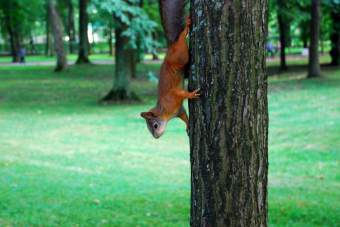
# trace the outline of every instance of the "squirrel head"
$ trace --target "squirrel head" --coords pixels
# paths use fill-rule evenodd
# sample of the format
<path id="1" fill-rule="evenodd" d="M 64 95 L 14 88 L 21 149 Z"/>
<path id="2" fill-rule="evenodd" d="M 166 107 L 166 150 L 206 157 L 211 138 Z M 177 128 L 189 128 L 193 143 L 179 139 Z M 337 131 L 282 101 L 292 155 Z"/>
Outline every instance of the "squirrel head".
<path id="1" fill-rule="evenodd" d="M 167 121 L 158 115 L 150 111 L 148 112 L 142 112 L 141 115 L 144 119 L 146 119 L 147 126 L 152 135 L 157 139 L 161 137 L 166 129 Z"/>

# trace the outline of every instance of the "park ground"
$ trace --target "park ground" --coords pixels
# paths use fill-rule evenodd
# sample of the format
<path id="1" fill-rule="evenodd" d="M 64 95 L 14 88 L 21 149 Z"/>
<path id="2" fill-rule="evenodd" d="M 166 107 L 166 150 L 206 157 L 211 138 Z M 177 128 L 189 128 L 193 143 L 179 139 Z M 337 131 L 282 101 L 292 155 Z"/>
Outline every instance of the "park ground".
<path id="1" fill-rule="evenodd" d="M 153 139 L 139 113 L 148 110 L 157 102 L 157 84 L 148 80 L 148 73 L 158 76 L 160 64 L 138 64 L 138 78 L 133 80 L 132 88 L 142 99 L 143 103 L 100 105 L 96 102 L 106 95 L 113 83 L 114 65 L 101 65 L 71 66 L 67 72 L 53 73 L 53 66 L 0 66 L 0 226 L 144 226 L 163 226 L 170 227 L 189 226 L 190 210 L 190 180 L 189 143 L 184 123 L 177 119 L 171 120 L 165 134 L 158 140 Z M 269 226 L 331 226 L 340 226 L 340 84 L 340 69 L 322 66 L 323 78 L 306 80 L 306 59 L 288 60 L 290 71 L 278 74 L 278 61 L 268 62 L 269 85 L 268 89 L 270 125 L 269 130 L 269 190 L 268 194 L 269 216 Z M 320 59 L 324 63 L 329 62 L 329 56 L 325 56 Z"/>

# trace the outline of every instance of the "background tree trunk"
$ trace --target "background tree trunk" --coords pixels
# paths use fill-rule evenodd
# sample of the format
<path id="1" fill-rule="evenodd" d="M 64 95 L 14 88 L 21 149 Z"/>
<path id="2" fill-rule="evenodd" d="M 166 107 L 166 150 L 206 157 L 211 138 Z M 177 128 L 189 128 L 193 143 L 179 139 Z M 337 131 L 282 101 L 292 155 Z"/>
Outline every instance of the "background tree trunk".
<path id="1" fill-rule="evenodd" d="M 133 49 L 129 49 L 128 52 L 128 53 L 130 56 L 129 58 L 130 64 L 131 78 L 137 78 L 137 64 L 136 53 L 137 51 Z"/>
<path id="2" fill-rule="evenodd" d="M 87 11 L 86 13 L 87 7 L 87 0 L 79 0 L 79 52 L 78 59 L 76 63 L 76 64 L 89 63 L 90 63 L 88 56 L 89 54 L 89 48 L 88 33 L 87 26 L 88 28 L 88 24 Z"/>
<path id="3" fill-rule="evenodd" d="M 339 36 L 340 28 L 340 3 L 338 3 L 332 2 L 332 15 L 333 31 L 331 35 L 330 34 L 331 45 L 332 43 L 332 48 L 330 52 L 330 57 L 331 55 L 332 60 L 330 65 L 337 66 L 339 66 L 340 64 L 340 34 Z"/>
<path id="4" fill-rule="evenodd" d="M 280 35 L 281 50 L 280 55 L 280 70 L 283 71 L 288 69 L 287 65 L 286 64 L 285 48 L 287 43 L 286 36 L 287 38 L 286 29 L 287 31 L 286 27 L 283 14 L 282 11 L 283 10 L 282 8 L 285 3 L 281 2 L 285 0 L 278 0 L 279 9 L 278 12 L 278 20 Z"/>
<path id="5" fill-rule="evenodd" d="M 90 43 L 87 35 L 87 39 L 88 51 L 88 55 L 91 55 L 92 53 L 92 43 Z M 85 23 L 89 24 L 89 19 L 90 21 L 89 16 L 89 15 L 90 14 L 86 13 L 86 20 L 87 22 Z M 93 38 L 93 34 L 89 34 L 92 36 L 92 40 Z M 87 33 L 89 36 L 88 31 L 88 29 L 87 32 Z"/>
<path id="6" fill-rule="evenodd" d="M 46 43 L 45 54 L 47 57 L 51 57 L 54 56 L 54 50 L 52 36 L 50 26 L 50 22 L 51 21 L 47 20 L 46 27 Z"/>
<path id="7" fill-rule="evenodd" d="M 310 78 L 321 77 L 319 59 L 319 55 L 318 48 L 319 44 L 320 28 L 320 10 L 321 0 L 312 0 L 311 17 L 311 27 L 310 40 L 309 57 L 308 74 L 307 78 Z"/>
<path id="8" fill-rule="evenodd" d="M 4 17 L 3 17 L 8 34 L 10 37 L 11 51 L 13 59 L 12 62 L 19 62 L 20 60 L 20 56 L 19 52 L 21 43 L 20 42 L 20 32 L 19 34 L 21 22 L 16 15 L 19 6 L 17 1 L 13 0 L 11 1 L 5 1 L 1 4 L 3 8 L 1 9 L 0 10 Z"/>
<path id="9" fill-rule="evenodd" d="M 54 44 L 55 50 L 57 57 L 57 65 L 55 71 L 62 71 L 67 69 L 67 63 L 65 45 L 63 39 L 63 30 L 61 20 L 59 14 L 57 10 L 57 6 L 55 5 L 53 0 L 49 0 L 48 8 L 49 10 L 49 18 L 52 32 L 54 39 Z"/>
<path id="10" fill-rule="evenodd" d="M 137 96 L 131 91 L 130 87 L 130 83 L 132 75 L 131 67 L 132 63 L 131 54 L 131 49 L 126 48 L 126 45 L 129 41 L 128 37 L 122 36 L 121 35 L 124 30 L 120 28 L 115 30 L 115 39 L 116 37 L 115 50 L 116 61 L 115 72 L 115 76 L 114 85 L 112 89 L 100 102 L 113 101 L 122 101 L 139 100 Z"/>
<path id="11" fill-rule="evenodd" d="M 19 52 L 20 48 L 20 40 L 19 35 L 15 28 L 16 27 L 12 25 L 12 18 L 13 17 L 9 16 L 7 18 L 7 24 L 8 32 L 10 36 L 11 46 L 12 55 L 13 59 L 12 61 L 13 63 L 21 61 L 20 60 L 20 56 Z"/>
<path id="12" fill-rule="evenodd" d="M 73 43 L 75 40 L 75 32 L 74 15 L 74 10 L 73 6 L 72 1 L 69 2 L 68 15 L 68 29 L 69 43 L 70 53 L 72 53 L 74 52 L 73 47 Z"/>
<path id="13" fill-rule="evenodd" d="M 114 52 L 113 41 L 112 42 L 113 38 L 113 20 L 114 19 L 110 18 L 109 27 L 109 42 L 110 52 L 110 56 L 114 56 Z"/>
<path id="14" fill-rule="evenodd" d="M 331 44 L 332 44 L 332 48 L 330 52 L 330 55 L 332 59 L 330 65 L 335 66 L 339 66 L 340 64 L 340 35 L 336 33 L 332 33 L 330 36 Z"/>
<path id="15" fill-rule="evenodd" d="M 190 106 L 191 190 L 191 226 L 214 227 L 239 226 L 267 226 L 267 209 L 268 135 L 267 83 L 265 50 L 266 46 L 267 21 L 267 0 L 229 0 L 207 5 L 204 0 L 191 0 L 191 15 L 193 23 L 190 38 L 191 57 L 189 83 L 189 92 L 201 87 L 201 95 L 199 99 L 189 101 Z"/>
<path id="16" fill-rule="evenodd" d="M 157 31 L 155 31 L 152 33 L 153 39 L 153 40 L 157 42 L 158 40 L 158 36 Z M 153 57 L 153 60 L 159 60 L 158 55 L 154 53 L 152 53 Z"/>
<path id="17" fill-rule="evenodd" d="M 299 27 L 301 31 L 301 32 L 300 36 L 303 43 L 303 48 L 308 48 L 308 41 L 310 37 L 310 22 L 311 24 L 310 20 L 304 20 L 299 23 Z"/>
<path id="18" fill-rule="evenodd" d="M 47 1 L 46 8 L 46 39 L 45 54 L 47 57 L 51 57 L 54 56 L 54 50 L 52 36 L 50 27 L 51 21 L 50 23 L 49 12 L 49 5 Z"/>

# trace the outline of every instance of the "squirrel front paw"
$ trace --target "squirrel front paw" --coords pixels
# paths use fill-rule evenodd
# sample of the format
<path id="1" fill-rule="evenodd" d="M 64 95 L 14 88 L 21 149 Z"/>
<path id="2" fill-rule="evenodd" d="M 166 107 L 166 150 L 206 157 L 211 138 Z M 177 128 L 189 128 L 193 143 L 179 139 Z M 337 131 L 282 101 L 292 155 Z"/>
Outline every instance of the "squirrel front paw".
<path id="1" fill-rule="evenodd" d="M 190 16 L 189 14 L 186 20 L 186 26 L 190 26 L 192 23 Z"/>
<path id="2" fill-rule="evenodd" d="M 198 93 L 200 90 L 200 88 L 190 93 L 190 97 L 188 98 L 194 99 L 192 98 L 197 98 L 201 95 Z"/>

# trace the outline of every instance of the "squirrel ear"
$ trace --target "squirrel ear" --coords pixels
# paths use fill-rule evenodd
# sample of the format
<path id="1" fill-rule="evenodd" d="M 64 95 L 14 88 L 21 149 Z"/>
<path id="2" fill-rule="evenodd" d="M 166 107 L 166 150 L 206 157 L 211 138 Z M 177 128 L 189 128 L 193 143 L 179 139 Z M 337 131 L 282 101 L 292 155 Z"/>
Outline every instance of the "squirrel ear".
<path id="1" fill-rule="evenodd" d="M 152 112 L 142 112 L 141 115 L 141 117 L 146 118 L 144 119 L 149 120 L 153 119 L 154 116 Z"/>

